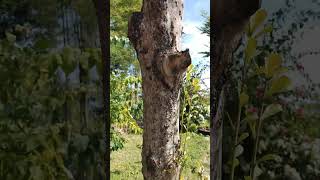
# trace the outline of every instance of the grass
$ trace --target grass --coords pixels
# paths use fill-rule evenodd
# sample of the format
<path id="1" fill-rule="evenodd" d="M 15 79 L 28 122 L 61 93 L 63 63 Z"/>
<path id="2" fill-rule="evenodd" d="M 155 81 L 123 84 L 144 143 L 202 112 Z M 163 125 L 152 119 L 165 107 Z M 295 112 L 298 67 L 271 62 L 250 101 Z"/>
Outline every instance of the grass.
<path id="1" fill-rule="evenodd" d="M 123 149 L 111 153 L 111 180 L 143 180 L 141 169 L 142 168 L 141 159 L 142 135 L 134 135 L 130 134 L 128 135 L 124 135 L 126 142 Z M 186 154 L 182 174 L 184 180 L 191 180 L 203 179 L 200 177 L 208 177 L 209 173 L 209 137 L 206 137 L 192 133 L 191 133 L 181 135 L 182 145 L 187 138 L 186 150 Z"/>

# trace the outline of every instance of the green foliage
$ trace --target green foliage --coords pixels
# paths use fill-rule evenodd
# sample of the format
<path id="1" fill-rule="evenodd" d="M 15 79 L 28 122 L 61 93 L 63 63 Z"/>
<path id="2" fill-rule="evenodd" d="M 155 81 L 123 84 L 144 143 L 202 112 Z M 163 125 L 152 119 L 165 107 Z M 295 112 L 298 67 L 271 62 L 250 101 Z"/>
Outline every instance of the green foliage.
<path id="1" fill-rule="evenodd" d="M 62 52 L 48 53 L 42 53 L 30 48 L 20 48 L 15 45 L 12 38 L 0 41 L 0 102 L 1 106 L 0 111 L 0 130 L 1 144 L 0 149 L 1 163 L 0 179 L 65 179 L 80 178 L 83 174 L 87 174 L 87 179 L 97 179 L 105 177 L 105 173 L 101 171 L 101 165 L 104 166 L 103 159 L 105 150 L 104 135 L 104 128 L 103 123 L 99 114 L 84 122 L 83 112 L 79 106 L 80 97 L 84 94 L 93 97 L 97 97 L 100 82 L 92 84 L 81 82 L 79 86 L 69 87 L 66 82 L 61 82 L 58 77 L 56 69 L 60 67 L 68 74 L 78 66 L 77 56 L 80 60 L 84 55 L 88 60 L 93 57 L 76 49 L 66 48 Z"/>
<path id="2" fill-rule="evenodd" d="M 320 143 L 319 139 L 312 139 L 307 136 L 300 134 L 296 132 L 289 132 L 284 128 L 282 123 L 278 125 L 275 123 L 267 127 L 270 132 L 265 134 L 261 140 L 260 150 L 266 153 L 272 148 L 274 152 L 278 153 L 272 157 L 267 157 L 263 156 L 262 158 L 270 158 L 271 161 L 259 161 L 260 166 L 263 171 L 261 175 L 261 179 L 280 179 L 284 178 L 290 179 L 297 175 L 301 179 L 316 179 L 319 177 L 320 173 L 319 169 L 320 165 L 319 148 Z"/>
<path id="3" fill-rule="evenodd" d="M 111 68 L 112 71 L 116 70 L 120 70 L 124 73 L 126 73 L 138 75 L 140 72 L 139 64 L 134 49 L 130 43 L 127 37 L 128 32 L 128 22 L 130 15 L 134 12 L 140 11 L 142 4 L 142 0 L 112 0 L 110 3 L 110 18 L 111 16 L 110 23 L 110 34 Z"/>
<path id="4" fill-rule="evenodd" d="M 64 3 L 68 5 L 70 2 L 70 5 L 79 15 L 81 19 L 81 23 L 86 24 L 87 31 L 92 32 L 98 31 L 97 30 L 97 24 L 96 11 L 94 6 L 93 1 L 83 0 L 64 0 Z"/>
<path id="5" fill-rule="evenodd" d="M 66 47 L 62 44 L 61 39 L 85 41 L 90 35 L 91 41 L 97 40 L 97 27 L 96 16 L 92 1 L 78 0 L 55 0 L 41 1 L 37 0 L 23 1 L 5 1 L 0 2 L 0 11 L 7 14 L 1 18 L 0 43 L 0 131 L 1 143 L 0 147 L 1 161 L 0 179 L 105 179 L 104 164 L 104 153 L 106 149 L 104 141 L 104 123 L 101 117 L 101 84 L 99 80 L 102 68 L 100 50 L 96 48 L 84 48 L 89 46 L 87 42 L 82 43 L 81 50 L 77 48 Z M 89 74 L 96 69 L 99 77 L 91 78 Z M 79 79 L 71 78 L 77 75 L 79 72 Z M 81 33 L 75 31 L 81 27 Z"/>
<path id="6" fill-rule="evenodd" d="M 111 121 L 114 126 L 128 132 L 135 133 L 137 134 L 142 133 L 142 129 L 138 126 L 137 121 L 142 121 L 142 108 L 141 87 L 141 77 L 129 76 L 122 74 L 117 74 L 113 72 L 110 79 L 110 103 Z"/>
<path id="7" fill-rule="evenodd" d="M 298 103 L 294 103 L 291 107 L 283 102 L 288 100 L 292 91 L 291 82 L 286 74 L 289 69 L 283 61 L 282 57 L 279 53 L 271 51 L 265 44 L 258 39 L 270 33 L 272 28 L 270 25 L 263 25 L 268 15 L 265 11 L 261 9 L 251 18 L 247 30 L 246 42 L 242 48 L 237 57 L 241 63 L 236 64 L 239 68 L 233 72 L 234 77 L 240 79 L 237 90 L 239 101 L 237 115 L 232 115 L 233 119 L 229 120 L 231 126 L 230 128 L 234 133 L 233 139 L 228 142 L 232 149 L 226 156 L 231 157 L 228 161 L 229 163 L 224 168 L 224 173 L 231 179 L 287 179 L 316 179 L 319 175 L 319 171 L 314 169 L 319 169 L 319 160 L 316 154 L 319 152 L 319 148 L 314 148 L 314 144 L 318 144 L 317 140 L 304 141 L 304 147 L 297 145 L 303 142 L 302 138 L 311 138 L 303 135 L 301 124 L 296 121 L 301 116 L 301 112 L 296 113 L 292 113 L 292 107 Z M 308 164 L 308 171 L 305 165 Z M 245 151 L 241 150 L 243 146 Z"/>
<path id="8" fill-rule="evenodd" d="M 129 42 L 128 38 L 115 36 L 110 38 L 111 44 L 110 42 L 111 61 L 111 65 L 110 69 L 113 71 L 118 70 L 120 70 L 124 73 L 128 72 L 129 73 L 131 68 L 131 74 L 138 74 L 139 68 L 138 60 L 137 59 L 135 55 L 135 51 Z"/>
<path id="9" fill-rule="evenodd" d="M 205 12 L 202 13 L 203 18 L 205 18 L 205 21 L 202 27 L 200 27 L 200 31 L 204 34 L 205 34 L 210 37 L 210 16 Z"/>
<path id="10" fill-rule="evenodd" d="M 49 0 L 45 1 L 35 0 L 22 1 L 12 0 L 3 0 L 0 5 L 0 12 L 5 12 L 5 15 L 1 18 L 0 22 L 2 25 L 0 32 L 0 38 L 2 39 L 6 32 L 10 32 L 16 36 L 17 43 L 23 46 L 33 46 L 39 50 L 49 49 L 68 44 L 74 47 L 96 47 L 95 43 L 98 39 L 98 32 L 96 14 L 94 7 L 93 1 L 81 0 Z"/>
<path id="11" fill-rule="evenodd" d="M 122 149 L 124 147 L 125 139 L 118 134 L 120 133 L 118 133 L 112 128 L 110 133 L 111 135 L 111 141 L 110 150 L 112 151 L 116 151 Z"/>
<path id="12" fill-rule="evenodd" d="M 110 12 L 111 22 L 110 24 L 111 36 L 115 36 L 115 35 L 119 36 L 123 36 L 127 37 L 128 24 L 128 20 L 130 16 L 133 12 L 139 12 L 142 6 L 142 0 L 111 0 L 110 3 Z"/>
<path id="13" fill-rule="evenodd" d="M 206 13 L 202 13 L 202 15 L 205 19 L 205 21 L 202 27 L 200 27 L 200 31 L 204 34 L 206 34 L 209 38 L 210 36 L 210 16 Z M 210 57 L 210 52 L 201 52 L 201 54 L 204 54 L 204 57 Z"/>
<path id="14" fill-rule="evenodd" d="M 181 93 L 180 101 L 181 105 L 180 116 L 180 123 L 182 132 L 188 131 L 192 132 L 196 132 L 197 128 L 209 121 L 209 95 L 207 91 L 201 89 L 200 82 L 200 74 L 196 71 L 199 71 L 192 65 L 190 65 L 187 71 L 184 81 Z"/>

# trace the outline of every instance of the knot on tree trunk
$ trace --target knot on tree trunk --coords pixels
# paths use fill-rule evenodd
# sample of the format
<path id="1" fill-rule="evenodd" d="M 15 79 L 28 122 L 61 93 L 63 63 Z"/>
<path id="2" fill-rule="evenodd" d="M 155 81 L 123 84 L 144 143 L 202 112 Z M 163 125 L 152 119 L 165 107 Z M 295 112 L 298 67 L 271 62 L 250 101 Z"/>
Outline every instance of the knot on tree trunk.
<path id="1" fill-rule="evenodd" d="M 164 75 L 169 77 L 177 75 L 182 72 L 184 72 L 191 63 L 191 58 L 189 53 L 189 49 L 187 49 L 184 51 L 178 52 L 166 55 L 165 56 L 162 62 L 162 66 L 164 74 Z"/>
<path id="2" fill-rule="evenodd" d="M 160 56 L 162 60 L 156 62 L 161 63 L 156 67 L 158 67 L 164 81 L 163 81 L 171 90 L 175 87 L 177 87 L 177 83 L 180 82 L 182 75 L 184 74 L 188 67 L 191 63 L 191 58 L 189 52 L 189 48 L 184 51 L 166 54 L 163 54 Z"/>

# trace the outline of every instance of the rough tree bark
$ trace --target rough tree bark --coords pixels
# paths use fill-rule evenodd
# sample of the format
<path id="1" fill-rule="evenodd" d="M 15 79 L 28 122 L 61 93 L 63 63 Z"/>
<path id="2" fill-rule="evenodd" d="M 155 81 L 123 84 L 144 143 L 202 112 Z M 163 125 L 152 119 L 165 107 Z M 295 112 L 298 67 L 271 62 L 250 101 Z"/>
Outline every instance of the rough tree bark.
<path id="1" fill-rule="evenodd" d="M 210 63 L 210 71 L 211 77 L 210 84 L 210 98 L 212 103 L 211 106 L 210 141 L 210 178 L 214 180 L 220 180 L 222 177 L 222 149 L 223 127 L 223 119 L 225 99 L 226 96 L 224 88 L 228 78 L 228 70 L 232 63 L 232 56 L 237 47 L 240 42 L 242 34 L 250 16 L 254 14 L 260 8 L 260 0 L 213 0 L 213 10 L 212 15 L 213 23 L 213 45 L 212 49 L 213 53 L 212 59 Z"/>
<path id="2" fill-rule="evenodd" d="M 145 180 L 175 180 L 179 179 L 180 168 L 178 164 L 180 139 L 179 136 L 179 97 L 182 78 L 187 68 L 191 63 L 191 59 L 188 50 L 181 52 L 182 19 L 183 5 L 183 0 L 144 0 L 141 12 L 133 13 L 129 20 L 128 29 L 128 36 L 137 53 L 141 69 L 144 107 L 143 118 L 144 125 L 142 155 L 143 175 Z"/>

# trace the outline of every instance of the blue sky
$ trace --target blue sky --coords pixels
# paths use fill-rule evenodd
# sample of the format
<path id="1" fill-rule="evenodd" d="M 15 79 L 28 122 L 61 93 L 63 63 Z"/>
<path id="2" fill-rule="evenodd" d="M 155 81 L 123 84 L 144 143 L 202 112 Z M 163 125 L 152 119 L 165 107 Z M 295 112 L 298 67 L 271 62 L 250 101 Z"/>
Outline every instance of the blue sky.
<path id="1" fill-rule="evenodd" d="M 204 19 L 201 15 L 201 11 L 205 11 L 210 15 L 210 0 L 184 0 L 184 4 L 183 31 L 187 34 L 183 36 L 182 43 L 182 48 L 184 49 L 189 48 L 191 55 L 193 64 L 199 64 L 197 63 L 205 64 L 209 65 L 209 58 L 203 58 L 199 52 L 205 51 L 209 51 L 210 38 L 200 32 L 198 28 L 203 25 Z M 296 52 L 300 51 L 306 48 L 311 49 L 315 48 L 319 49 L 320 35 L 319 37 L 320 27 L 319 22 L 317 22 L 313 30 L 305 28 L 304 27 L 303 31 L 308 32 L 304 37 L 293 46 Z M 299 60 L 305 67 L 306 72 L 308 72 L 313 80 L 318 83 L 320 83 L 319 68 L 320 63 L 319 56 L 313 56 Z M 266 1 L 262 1 L 262 8 L 265 8 L 268 12 L 270 14 L 279 8 L 284 6 L 285 1 L 273 0 Z M 296 5 L 299 9 L 318 8 L 318 6 L 314 6 L 311 2 L 313 0 L 296 0 Z M 206 87 L 210 87 L 209 78 L 210 78 L 209 67 L 202 77 L 204 79 Z M 294 84 L 300 84 L 297 82 L 303 82 L 303 78 L 297 78 L 298 75 L 295 75 L 295 80 Z M 307 47 L 300 47 L 305 46 Z"/>
<path id="2" fill-rule="evenodd" d="M 182 40 L 182 48 L 184 49 L 189 48 L 192 60 L 192 64 L 198 64 L 200 63 L 204 65 L 209 65 L 209 58 L 203 58 L 203 54 L 198 53 L 205 51 L 209 51 L 210 38 L 204 34 L 203 35 L 199 29 L 204 23 L 205 19 L 201 15 L 203 11 L 204 11 L 210 14 L 210 0 L 184 0 L 184 6 L 183 27 L 183 31 L 185 34 Z M 202 78 L 205 83 L 205 87 L 209 87 L 210 82 L 209 77 L 210 79 L 209 66 L 204 73 Z"/>

